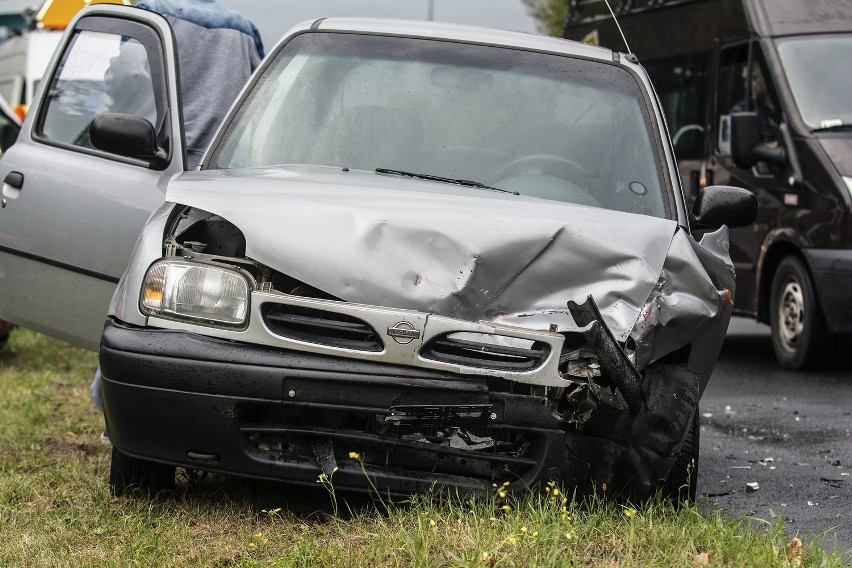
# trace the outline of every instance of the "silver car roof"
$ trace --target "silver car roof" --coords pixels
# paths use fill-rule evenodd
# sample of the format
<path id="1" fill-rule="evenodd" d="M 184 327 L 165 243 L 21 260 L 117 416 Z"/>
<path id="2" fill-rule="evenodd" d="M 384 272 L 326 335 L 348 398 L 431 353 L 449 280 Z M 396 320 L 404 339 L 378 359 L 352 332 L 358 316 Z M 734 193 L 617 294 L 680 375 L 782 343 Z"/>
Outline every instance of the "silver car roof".
<path id="1" fill-rule="evenodd" d="M 605 61 L 613 61 L 613 52 L 608 49 L 554 37 L 528 33 L 493 29 L 467 25 L 425 21 L 346 17 L 337 17 L 303 22 L 295 26 L 284 35 L 285 39 L 296 32 L 311 29 L 326 31 L 369 33 L 384 35 L 395 35 L 467 42 L 563 54 Z"/>

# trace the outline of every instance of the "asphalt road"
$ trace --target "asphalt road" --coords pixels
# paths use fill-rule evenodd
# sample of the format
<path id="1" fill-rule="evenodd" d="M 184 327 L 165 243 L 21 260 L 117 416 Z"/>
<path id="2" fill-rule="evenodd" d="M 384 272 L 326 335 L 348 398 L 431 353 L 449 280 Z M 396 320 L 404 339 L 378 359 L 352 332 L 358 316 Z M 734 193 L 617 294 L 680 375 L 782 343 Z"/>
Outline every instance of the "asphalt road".
<path id="1" fill-rule="evenodd" d="M 838 548 L 852 555 L 852 501 L 852 345 L 845 345 L 825 371 L 793 373 L 781 370 L 775 362 L 768 327 L 747 320 L 734 318 L 719 360 L 701 402 L 701 437 L 698 493 L 707 497 L 709 503 L 738 516 L 746 515 L 777 522 L 775 515 L 783 515 L 786 535 L 812 538 L 825 532 L 831 548 L 836 535 Z M 749 491 L 748 483 L 757 483 L 757 491 Z"/>

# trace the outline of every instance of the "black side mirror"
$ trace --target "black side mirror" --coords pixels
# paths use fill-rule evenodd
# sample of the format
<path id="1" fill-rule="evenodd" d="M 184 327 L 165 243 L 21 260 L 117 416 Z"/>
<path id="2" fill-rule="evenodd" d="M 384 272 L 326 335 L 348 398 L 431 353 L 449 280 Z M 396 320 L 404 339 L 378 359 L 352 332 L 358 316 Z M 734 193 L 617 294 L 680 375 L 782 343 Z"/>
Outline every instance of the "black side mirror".
<path id="1" fill-rule="evenodd" d="M 692 221 L 694 228 L 703 229 L 714 229 L 726 224 L 730 228 L 736 228 L 749 226 L 755 221 L 758 210 L 758 202 L 756 196 L 749 191 L 741 188 L 728 186 L 710 186 L 700 190 L 693 208 Z"/>
<path id="2" fill-rule="evenodd" d="M 742 168 L 751 168 L 757 161 L 753 150 L 761 141 L 761 128 L 759 115 L 755 112 L 739 112 L 731 114 L 730 119 L 731 156 L 736 166 Z"/>
<path id="3" fill-rule="evenodd" d="M 159 158 L 160 150 L 157 144 L 157 138 L 155 130 L 152 124 L 144 119 L 133 115 L 107 112 L 99 115 L 93 120 L 89 128 L 90 140 L 95 148 L 117 155 L 146 160 L 152 160 Z"/>
<path id="4" fill-rule="evenodd" d="M 772 146 L 761 141 L 761 126 L 759 114 L 755 112 L 739 112 L 731 114 L 730 123 L 731 156 L 736 166 L 742 168 L 751 168 L 757 161 L 763 161 L 781 166 L 787 163 L 787 154 L 783 146 Z"/>
<path id="5" fill-rule="evenodd" d="M 19 125 L 11 121 L 5 121 L 5 124 L 0 125 L 0 153 L 6 150 L 16 142 L 20 129 Z"/>

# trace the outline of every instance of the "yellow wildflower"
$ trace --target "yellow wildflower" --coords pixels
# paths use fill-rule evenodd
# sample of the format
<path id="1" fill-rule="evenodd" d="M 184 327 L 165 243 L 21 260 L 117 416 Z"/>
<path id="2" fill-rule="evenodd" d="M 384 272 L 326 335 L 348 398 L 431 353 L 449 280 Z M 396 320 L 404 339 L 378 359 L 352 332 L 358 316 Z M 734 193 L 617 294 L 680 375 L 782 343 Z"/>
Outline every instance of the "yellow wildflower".
<path id="1" fill-rule="evenodd" d="M 508 505 L 502 505 L 501 508 L 502 510 L 507 511 L 511 511 L 511 507 Z"/>
<path id="2" fill-rule="evenodd" d="M 435 527 L 437 523 L 436 522 L 434 519 L 430 519 L 429 522 L 429 523 L 431 527 Z"/>
<path id="3" fill-rule="evenodd" d="M 638 512 L 636 509 L 632 508 L 628 508 L 624 510 L 624 515 L 629 518 L 633 518 L 637 513 Z"/>
<path id="4" fill-rule="evenodd" d="M 350 459 L 359 460 L 361 456 L 360 455 L 358 452 L 350 451 L 348 455 Z"/>

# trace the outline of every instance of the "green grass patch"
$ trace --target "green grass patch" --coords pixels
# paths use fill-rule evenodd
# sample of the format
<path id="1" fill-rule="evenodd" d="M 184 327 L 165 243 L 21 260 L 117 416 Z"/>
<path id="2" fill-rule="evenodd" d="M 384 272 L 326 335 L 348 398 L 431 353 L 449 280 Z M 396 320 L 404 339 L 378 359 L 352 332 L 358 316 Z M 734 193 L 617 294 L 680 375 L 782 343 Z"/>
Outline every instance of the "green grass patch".
<path id="1" fill-rule="evenodd" d="M 552 489 L 509 501 L 496 490 L 493 498 L 477 500 L 414 498 L 407 502 L 392 504 L 333 493 L 333 483 L 306 488 L 186 473 L 175 491 L 167 495 L 113 498 L 107 488 L 110 448 L 99 442 L 103 419 L 90 403 L 88 387 L 98 361 L 95 355 L 25 330 L 17 330 L 0 357 L 0 532 L 0 566 L 323 566 L 695 566 L 709 560 L 710 566 L 843 566 L 842 557 L 826 552 L 821 542 L 806 542 L 801 556 L 788 560 L 787 541 L 781 521 L 755 527 L 753 521 L 730 519 L 719 513 L 703 513 L 696 507 L 675 508 L 655 502 L 636 509 L 600 502 L 580 506 L 566 501 Z"/>

